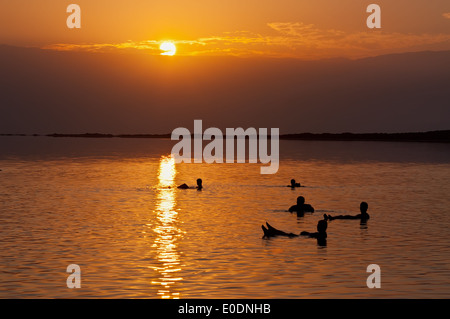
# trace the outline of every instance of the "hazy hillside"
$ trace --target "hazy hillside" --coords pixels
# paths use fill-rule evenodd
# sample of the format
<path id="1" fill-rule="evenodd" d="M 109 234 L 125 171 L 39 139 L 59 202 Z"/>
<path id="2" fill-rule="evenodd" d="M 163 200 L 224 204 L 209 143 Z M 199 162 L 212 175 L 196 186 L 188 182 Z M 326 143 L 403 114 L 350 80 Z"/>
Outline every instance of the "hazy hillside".
<path id="1" fill-rule="evenodd" d="M 136 53 L 100 53 L 60 52 L 4 46 L 0 46 L 0 133 L 44 133 L 105 132 L 117 134 L 126 133 L 166 133 L 179 126 L 193 127 L 193 119 L 204 119 L 204 126 L 233 127 L 279 127 L 282 133 L 315 132 L 394 132 L 440 130 L 450 128 L 450 51 L 413 53 L 389 55 L 352 61 L 343 59 L 316 61 L 304 61 L 289 59 L 248 59 L 228 57 L 157 57 Z"/>

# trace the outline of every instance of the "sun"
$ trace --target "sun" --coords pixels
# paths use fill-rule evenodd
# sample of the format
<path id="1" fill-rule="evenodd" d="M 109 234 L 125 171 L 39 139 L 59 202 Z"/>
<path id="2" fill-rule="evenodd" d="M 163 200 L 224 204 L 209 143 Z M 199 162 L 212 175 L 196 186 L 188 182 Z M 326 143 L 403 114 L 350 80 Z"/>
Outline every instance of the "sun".
<path id="1" fill-rule="evenodd" d="M 159 47 L 162 52 L 161 51 L 161 55 L 164 55 L 171 56 L 175 55 L 176 51 L 176 47 L 174 43 L 166 41 L 166 42 L 161 43 L 160 47 Z"/>

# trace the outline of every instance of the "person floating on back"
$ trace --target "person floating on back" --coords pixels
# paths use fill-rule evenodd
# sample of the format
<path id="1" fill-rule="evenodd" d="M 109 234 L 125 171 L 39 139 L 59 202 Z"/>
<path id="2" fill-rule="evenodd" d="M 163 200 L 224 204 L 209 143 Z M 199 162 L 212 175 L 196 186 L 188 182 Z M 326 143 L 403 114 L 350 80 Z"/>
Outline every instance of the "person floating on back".
<path id="1" fill-rule="evenodd" d="M 370 217 L 368 213 L 367 212 L 368 208 L 368 204 L 365 202 L 361 202 L 360 207 L 360 212 L 362 213 L 354 216 L 350 215 L 343 215 L 333 216 L 324 214 L 324 219 L 327 220 L 344 219 L 361 219 L 361 221 L 365 221 L 369 219 Z"/>
<path id="2" fill-rule="evenodd" d="M 278 236 L 296 237 L 301 236 L 307 236 L 310 238 L 314 238 L 323 240 L 327 238 L 327 232 L 326 234 L 327 225 L 328 225 L 326 220 L 320 220 L 317 225 L 317 232 L 312 233 L 304 231 L 302 232 L 298 235 L 291 233 L 287 233 L 283 231 L 277 229 L 272 226 L 268 223 L 266 221 L 267 228 L 263 225 L 261 226 L 264 233 L 263 239 L 264 238 Z"/>
<path id="3" fill-rule="evenodd" d="M 314 213 L 314 208 L 309 204 L 305 204 L 305 199 L 303 196 L 299 196 L 298 198 L 297 196 L 297 204 L 290 207 L 288 211 L 292 213 L 295 212 L 297 213 L 297 216 L 304 216 L 302 215 L 306 212 L 309 212 Z"/>
<path id="4" fill-rule="evenodd" d="M 291 179 L 291 185 L 287 185 L 287 187 L 291 187 L 293 189 L 296 187 L 301 187 L 301 184 L 300 183 L 296 183 L 295 179 Z"/>
<path id="5" fill-rule="evenodd" d="M 177 187 L 179 189 L 193 189 L 202 190 L 203 186 L 202 185 L 202 179 L 198 178 L 200 179 L 197 179 L 197 187 L 190 187 L 186 184 L 185 183 Z"/>

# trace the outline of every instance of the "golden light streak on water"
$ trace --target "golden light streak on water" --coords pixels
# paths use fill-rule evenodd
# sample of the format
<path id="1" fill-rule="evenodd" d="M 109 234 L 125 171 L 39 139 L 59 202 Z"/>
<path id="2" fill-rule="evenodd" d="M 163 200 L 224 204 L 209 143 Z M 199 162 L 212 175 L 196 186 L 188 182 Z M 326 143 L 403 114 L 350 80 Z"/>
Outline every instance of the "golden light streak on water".
<path id="1" fill-rule="evenodd" d="M 153 267 L 160 275 L 157 281 L 152 281 L 152 284 L 160 286 L 157 295 L 164 299 L 176 299 L 180 298 L 180 294 L 176 291 L 175 284 L 183 279 L 176 274 L 181 270 L 180 255 L 178 251 L 177 239 L 181 236 L 181 230 L 176 226 L 178 214 L 175 208 L 175 193 L 176 189 L 174 183 L 176 174 L 175 159 L 170 156 L 161 156 L 158 177 L 158 192 L 156 202 L 157 225 L 152 229 L 157 235 L 153 246 L 156 250 L 157 254 L 157 260 L 161 266 Z"/>

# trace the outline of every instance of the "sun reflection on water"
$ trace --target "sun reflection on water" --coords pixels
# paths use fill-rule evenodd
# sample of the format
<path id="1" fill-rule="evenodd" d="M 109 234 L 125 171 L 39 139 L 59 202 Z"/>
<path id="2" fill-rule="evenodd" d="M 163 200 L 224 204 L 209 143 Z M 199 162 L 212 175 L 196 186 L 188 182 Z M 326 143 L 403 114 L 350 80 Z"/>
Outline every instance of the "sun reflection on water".
<path id="1" fill-rule="evenodd" d="M 182 231 L 177 227 L 178 214 L 175 208 L 175 192 L 174 181 L 176 173 L 175 160 L 172 156 L 161 156 L 158 177 L 158 191 L 155 211 L 157 215 L 157 223 L 153 230 L 156 234 L 156 238 L 153 246 L 156 250 L 157 254 L 158 266 L 152 267 L 160 274 L 159 281 L 152 281 L 152 284 L 160 286 L 157 294 L 164 299 L 177 299 L 181 296 L 176 290 L 175 285 L 183 279 L 176 274 L 181 270 L 180 255 L 177 249 L 177 239 L 182 235 Z"/>

